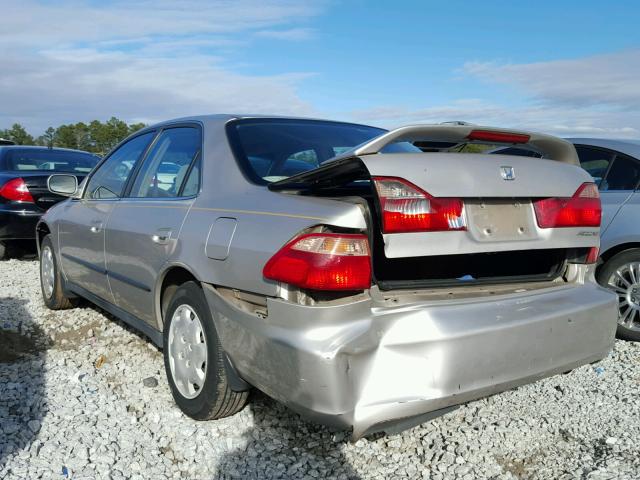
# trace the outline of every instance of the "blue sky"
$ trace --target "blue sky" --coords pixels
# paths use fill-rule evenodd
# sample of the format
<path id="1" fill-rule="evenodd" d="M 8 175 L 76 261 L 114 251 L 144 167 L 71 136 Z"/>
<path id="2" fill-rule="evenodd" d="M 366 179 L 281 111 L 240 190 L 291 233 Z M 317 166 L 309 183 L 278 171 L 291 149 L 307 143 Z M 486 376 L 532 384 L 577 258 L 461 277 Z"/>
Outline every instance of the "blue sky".
<path id="1" fill-rule="evenodd" d="M 480 1 L 361 1 L 243 0 L 107 2 L 84 2 L 80 0 L 0 2 L 0 56 L 4 64 L 0 71 L 0 129 L 18 120 L 37 133 L 52 124 L 117 116 L 126 120 L 150 122 L 183 115 L 214 112 L 246 112 L 303 115 L 360 121 L 388 127 L 409 123 L 457 120 L 546 131 L 558 134 L 640 138 L 640 37 L 637 26 L 640 15 L 640 3 L 631 1 Z"/>

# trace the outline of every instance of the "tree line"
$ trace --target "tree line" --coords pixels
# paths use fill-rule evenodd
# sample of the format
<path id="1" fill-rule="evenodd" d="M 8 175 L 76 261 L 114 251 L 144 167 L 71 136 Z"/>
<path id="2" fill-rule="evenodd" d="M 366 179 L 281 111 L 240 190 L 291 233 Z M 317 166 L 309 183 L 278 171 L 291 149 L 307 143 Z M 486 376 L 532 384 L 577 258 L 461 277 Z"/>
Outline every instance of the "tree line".
<path id="1" fill-rule="evenodd" d="M 37 145 L 41 146 L 69 148 L 83 150 L 102 155 L 108 152 L 122 140 L 132 133 L 144 127 L 144 123 L 129 124 L 119 119 L 113 117 L 105 122 L 94 120 L 88 123 L 80 122 L 73 124 L 64 124 L 57 127 L 49 127 L 42 135 L 35 137 L 27 132 L 23 126 L 16 122 L 10 129 L 0 130 L 0 137 L 14 142 L 19 145 Z"/>

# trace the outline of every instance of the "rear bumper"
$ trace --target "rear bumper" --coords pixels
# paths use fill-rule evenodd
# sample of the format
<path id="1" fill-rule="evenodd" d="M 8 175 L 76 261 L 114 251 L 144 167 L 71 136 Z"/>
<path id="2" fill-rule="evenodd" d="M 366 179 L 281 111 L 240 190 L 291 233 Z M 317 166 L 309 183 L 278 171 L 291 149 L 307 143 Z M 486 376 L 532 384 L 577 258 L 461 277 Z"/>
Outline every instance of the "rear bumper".
<path id="1" fill-rule="evenodd" d="M 226 302 L 211 288 L 206 289 L 208 299 L 217 311 L 216 325 L 223 347 L 242 377 L 266 393 L 319 422 L 343 428 L 352 427 L 355 438 L 389 425 L 511 388 L 600 359 L 611 349 L 616 328 L 616 303 L 612 294 L 590 281 L 585 284 L 564 286 L 523 293 L 465 300 L 420 302 L 399 306 L 377 304 L 371 299 L 335 306 L 301 306 L 278 300 L 268 301 L 268 318 L 262 319 L 244 312 Z"/>
<path id="2" fill-rule="evenodd" d="M 4 208 L 0 205 L 0 240 L 10 240 L 31 239 L 35 239 L 35 231 L 38 221 L 44 212 L 40 211 L 21 210 Z"/>

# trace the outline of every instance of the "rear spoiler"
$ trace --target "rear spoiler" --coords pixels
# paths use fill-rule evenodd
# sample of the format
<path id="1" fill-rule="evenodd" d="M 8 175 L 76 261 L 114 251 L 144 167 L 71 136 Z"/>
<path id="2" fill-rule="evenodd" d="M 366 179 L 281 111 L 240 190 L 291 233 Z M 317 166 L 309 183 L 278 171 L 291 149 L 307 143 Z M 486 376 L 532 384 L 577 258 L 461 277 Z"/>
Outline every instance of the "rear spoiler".
<path id="1" fill-rule="evenodd" d="M 579 160 L 573 144 L 565 140 L 549 135 L 473 125 L 414 125 L 401 127 L 379 136 L 344 154 L 351 156 L 361 156 L 379 153 L 383 148 L 393 143 L 402 142 L 414 142 L 421 141 L 438 142 L 454 144 L 479 143 L 518 146 L 538 152 L 545 158 L 575 165 L 579 165 Z"/>

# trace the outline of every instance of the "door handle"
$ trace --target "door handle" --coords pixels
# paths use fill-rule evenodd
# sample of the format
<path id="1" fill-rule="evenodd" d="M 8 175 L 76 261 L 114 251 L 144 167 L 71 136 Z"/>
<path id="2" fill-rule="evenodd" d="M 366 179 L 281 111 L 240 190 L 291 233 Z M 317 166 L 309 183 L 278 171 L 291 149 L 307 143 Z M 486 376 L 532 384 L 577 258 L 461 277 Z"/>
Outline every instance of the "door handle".
<path id="1" fill-rule="evenodd" d="M 102 229 L 103 223 L 100 221 L 94 221 L 93 223 L 92 221 L 92 226 L 90 227 L 90 231 L 93 233 L 99 233 Z"/>
<path id="2" fill-rule="evenodd" d="M 172 230 L 168 228 L 164 228 L 166 229 L 159 229 L 151 238 L 154 243 L 162 245 L 167 244 L 171 237 Z"/>

